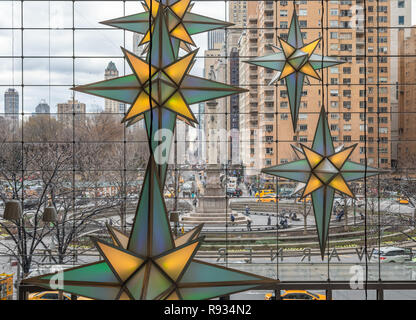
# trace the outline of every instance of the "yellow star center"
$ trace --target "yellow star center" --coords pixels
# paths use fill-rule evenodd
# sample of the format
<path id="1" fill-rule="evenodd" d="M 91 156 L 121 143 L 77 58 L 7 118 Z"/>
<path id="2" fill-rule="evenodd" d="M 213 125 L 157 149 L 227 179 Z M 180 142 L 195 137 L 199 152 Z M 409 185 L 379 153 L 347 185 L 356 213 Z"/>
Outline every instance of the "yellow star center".
<path id="1" fill-rule="evenodd" d="M 119 280 L 122 287 L 128 289 L 129 295 L 126 290 L 121 294 L 120 299 L 130 299 L 129 293 L 136 299 L 160 299 L 164 298 L 175 299 L 175 295 L 171 295 L 175 292 L 175 285 L 180 279 L 196 252 L 200 243 L 200 239 L 188 242 L 178 247 L 172 249 L 156 257 L 139 257 L 122 247 L 115 245 L 107 244 L 98 240 L 96 242 L 96 246 L 112 270 L 114 274 Z M 180 298 L 176 296 L 176 299 Z"/>
<path id="2" fill-rule="evenodd" d="M 292 74 L 298 72 L 300 72 L 306 75 L 314 78 L 320 80 L 320 77 L 309 61 L 309 60 L 316 48 L 320 41 L 320 39 L 316 40 L 312 43 L 308 44 L 301 48 L 296 48 L 291 45 L 287 42 L 280 38 L 279 38 L 283 53 L 284 53 L 286 60 L 284 67 L 279 78 L 279 80 L 283 79 Z"/>
<path id="3" fill-rule="evenodd" d="M 124 49 L 125 55 L 137 78 L 141 86 L 140 91 L 135 101 L 127 113 L 123 121 L 127 121 L 132 119 L 155 107 L 162 107 L 171 110 L 187 120 L 197 122 L 189 107 L 182 95 L 180 86 L 183 79 L 186 75 L 196 54 L 196 51 L 192 52 L 171 64 L 163 68 L 159 68 L 155 66 L 151 66 L 151 70 L 149 70 L 149 64 L 145 61 Z"/>
<path id="4" fill-rule="evenodd" d="M 338 191 L 351 197 L 355 197 L 343 178 L 341 170 L 344 164 L 347 160 L 354 149 L 355 146 L 350 147 L 332 155 L 328 156 L 324 156 L 304 146 L 302 146 L 306 158 L 311 168 L 311 173 L 308 181 L 306 185 L 302 196 L 305 197 L 323 186 L 329 186 Z"/>

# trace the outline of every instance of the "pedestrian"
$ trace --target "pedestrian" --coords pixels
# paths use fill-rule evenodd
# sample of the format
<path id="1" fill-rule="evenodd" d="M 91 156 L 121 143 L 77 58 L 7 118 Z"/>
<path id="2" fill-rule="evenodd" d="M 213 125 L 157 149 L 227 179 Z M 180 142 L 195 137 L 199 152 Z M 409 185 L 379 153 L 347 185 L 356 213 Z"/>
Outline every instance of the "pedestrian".
<path id="1" fill-rule="evenodd" d="M 250 214 L 248 205 L 246 205 L 245 210 L 246 215 L 249 215 Z"/>
<path id="2" fill-rule="evenodd" d="M 270 226 L 271 224 L 271 216 L 270 215 L 268 216 L 267 225 Z"/>
<path id="3" fill-rule="evenodd" d="M 247 221 L 247 227 L 248 231 L 252 231 L 251 224 L 252 223 L 250 218 L 248 218 Z"/>
<path id="4" fill-rule="evenodd" d="M 198 206 L 197 205 L 197 200 L 198 199 L 194 198 L 193 203 L 194 207 Z"/>

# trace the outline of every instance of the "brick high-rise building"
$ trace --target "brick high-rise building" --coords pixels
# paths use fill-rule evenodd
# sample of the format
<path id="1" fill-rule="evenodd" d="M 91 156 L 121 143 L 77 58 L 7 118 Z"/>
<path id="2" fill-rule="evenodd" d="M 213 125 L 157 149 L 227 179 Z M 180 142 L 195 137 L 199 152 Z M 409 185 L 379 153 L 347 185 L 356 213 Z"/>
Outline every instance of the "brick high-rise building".
<path id="1" fill-rule="evenodd" d="M 321 1 L 296 1 L 295 6 L 290 1 L 264 1 L 252 2 L 256 7 L 255 12 L 247 16 L 249 29 L 240 38 L 240 56 L 265 56 L 273 53 L 271 45 L 280 46 L 277 36 L 287 40 L 287 36 L 294 8 L 296 8 L 303 38 L 305 44 L 322 37 L 315 53 L 344 59 L 346 63 L 331 67 L 320 72 L 323 82 L 309 78 L 309 84 L 305 83 L 301 101 L 299 120 L 295 132 L 293 131 L 286 87 L 284 81 L 269 86 L 275 71 L 242 63 L 240 67 L 240 83 L 250 84 L 250 92 L 240 96 L 240 129 L 247 137 L 240 139 L 250 141 L 250 146 L 246 148 L 251 156 L 248 166 L 252 174 L 258 174 L 261 168 L 291 161 L 297 158 L 290 145 L 302 143 L 307 144 L 313 140 L 320 108 L 323 104 L 328 112 L 329 123 L 335 147 L 345 144 L 359 143 L 351 157 L 353 161 L 364 163 L 366 158 L 369 165 L 387 168 L 392 165 L 391 148 L 391 61 L 388 57 L 393 42 L 390 27 L 392 18 L 402 22 L 399 11 L 390 9 L 391 1 L 357 1 L 325 1 L 323 10 Z M 364 28 L 363 5 L 366 5 L 367 29 Z"/>
<path id="2" fill-rule="evenodd" d="M 399 89 L 400 79 L 399 68 L 400 58 L 394 58 L 398 55 L 400 46 L 403 44 L 401 37 L 407 38 L 410 37 L 412 18 L 412 0 L 401 0 L 397 1 L 390 1 L 390 27 L 392 28 L 390 32 L 390 71 L 390 77 L 389 82 L 392 86 L 390 91 L 391 117 L 391 150 L 392 166 L 396 167 L 399 157 L 397 143 L 399 140 Z"/>
<path id="3" fill-rule="evenodd" d="M 69 100 L 65 103 L 58 103 L 57 106 L 58 117 L 58 121 L 67 126 L 72 126 L 74 116 L 76 122 L 85 121 L 86 117 L 86 104 L 78 101 L 79 100 Z"/>
<path id="4" fill-rule="evenodd" d="M 240 159 L 246 167 L 246 175 L 251 176 L 257 173 L 255 165 L 258 161 L 257 157 L 260 156 L 260 145 L 256 143 L 258 130 L 258 108 L 259 102 L 258 89 L 258 67 L 250 64 L 244 63 L 240 59 L 240 68 L 239 73 L 240 79 L 240 83 L 248 85 L 248 92 L 240 94 L 239 108 L 240 116 L 240 140 L 239 144 L 240 148 Z M 249 15 L 248 16 L 247 30 L 244 31 L 239 40 L 239 47 L 240 56 L 245 57 L 257 56 L 258 48 L 258 36 L 259 30 L 257 30 L 258 19 L 257 16 L 257 3 L 249 1 L 248 6 Z"/>
<path id="5" fill-rule="evenodd" d="M 416 29 L 412 28 L 409 36 L 405 37 L 405 30 L 399 30 L 399 49 L 398 53 L 400 57 L 398 65 L 399 84 L 398 123 L 398 139 L 397 148 L 398 162 L 397 164 L 399 169 L 408 168 L 415 168 L 416 164 L 416 112 L 416 93 L 415 89 L 416 77 Z"/>
<path id="6" fill-rule="evenodd" d="M 235 47 L 239 40 L 240 36 L 247 24 L 248 9 L 248 5 L 251 1 L 228 1 L 228 16 L 229 22 L 235 24 L 229 28 L 228 27 L 227 34 L 227 43 L 228 47 Z"/>

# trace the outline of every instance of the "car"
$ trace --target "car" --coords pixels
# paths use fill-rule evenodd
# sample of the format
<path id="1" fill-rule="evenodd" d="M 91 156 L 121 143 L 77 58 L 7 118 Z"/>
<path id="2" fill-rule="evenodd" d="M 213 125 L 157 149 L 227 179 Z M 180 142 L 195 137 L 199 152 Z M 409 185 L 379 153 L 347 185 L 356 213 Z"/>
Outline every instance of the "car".
<path id="1" fill-rule="evenodd" d="M 174 191 L 165 190 L 167 191 L 164 193 L 164 197 L 167 198 L 171 198 L 175 197 L 175 195 Z"/>
<path id="2" fill-rule="evenodd" d="M 352 199 L 350 198 L 345 199 L 341 198 L 335 198 L 334 201 L 334 206 L 344 206 L 344 205 L 348 206 L 352 206 L 353 204 Z"/>
<path id="3" fill-rule="evenodd" d="M 305 290 L 285 290 L 281 295 L 281 300 L 326 300 L 326 296 L 325 295 L 313 293 Z M 275 296 L 271 293 L 269 293 L 265 295 L 265 300 L 275 300 Z"/>
<path id="4" fill-rule="evenodd" d="M 355 201 L 356 206 L 359 207 L 363 207 L 365 204 L 365 200 L 362 198 L 358 198 L 357 196 L 357 199 Z"/>
<path id="5" fill-rule="evenodd" d="M 294 188 L 293 190 L 289 190 L 281 191 L 280 193 L 280 197 L 283 198 L 291 198 L 292 193 L 293 195 Z"/>
<path id="6" fill-rule="evenodd" d="M 30 294 L 29 295 L 29 300 L 59 300 L 59 292 L 57 291 L 45 291 L 41 292 L 38 292 Z M 63 293 L 63 300 L 71 300 L 71 296 L 69 294 L 65 293 Z"/>
<path id="7" fill-rule="evenodd" d="M 269 202 L 273 202 L 275 203 L 279 201 L 279 199 L 276 199 L 276 195 L 275 193 L 272 193 L 265 195 L 256 199 L 256 202 L 264 202 L 268 203 Z"/>
<path id="8" fill-rule="evenodd" d="M 26 209 L 31 209 L 36 208 L 36 207 L 38 204 L 38 200 L 34 199 L 27 199 L 25 200 L 24 200 L 23 204 L 23 208 Z"/>
<path id="9" fill-rule="evenodd" d="M 41 292 L 37 292 L 29 294 L 29 300 L 59 300 L 59 292 L 57 291 L 43 291 Z M 71 300 L 71 295 L 67 293 L 63 293 L 63 300 Z M 77 296 L 77 300 L 92 300 L 92 299 L 82 296 Z"/>
<path id="10" fill-rule="evenodd" d="M 87 205 L 89 203 L 89 199 L 87 198 L 77 198 L 75 201 L 75 205 L 80 206 Z"/>
<path id="11" fill-rule="evenodd" d="M 227 196 L 232 197 L 240 197 L 242 194 L 242 190 L 239 188 L 227 188 Z"/>
<path id="12" fill-rule="evenodd" d="M 381 263 L 403 263 L 412 259 L 412 253 L 411 249 L 406 248 L 392 247 L 381 247 L 380 250 L 376 249 L 373 252 L 373 256 L 371 257 L 375 260 L 380 260 Z"/>
<path id="13" fill-rule="evenodd" d="M 302 202 L 310 203 L 311 201 L 311 197 L 309 196 L 310 197 L 303 198 L 299 198 L 295 201 L 300 202 L 304 203 Z"/>
<path id="14" fill-rule="evenodd" d="M 267 194 L 274 193 L 274 190 L 270 189 L 265 189 L 263 190 L 258 191 L 255 193 L 255 197 L 261 197 Z"/>

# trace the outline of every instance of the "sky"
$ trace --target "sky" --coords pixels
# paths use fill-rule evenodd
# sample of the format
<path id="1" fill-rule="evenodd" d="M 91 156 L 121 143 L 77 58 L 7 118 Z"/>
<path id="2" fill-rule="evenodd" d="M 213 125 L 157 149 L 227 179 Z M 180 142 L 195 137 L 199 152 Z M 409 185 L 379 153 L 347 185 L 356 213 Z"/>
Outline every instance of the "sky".
<path id="1" fill-rule="evenodd" d="M 72 31 L 61 28 L 72 28 L 72 7 L 71 2 L 49 1 L 41 2 L 25 2 L 23 9 L 24 15 L 23 23 L 26 28 L 56 28 L 56 30 L 25 30 L 23 34 L 23 53 L 25 57 L 23 64 L 23 81 L 25 85 L 23 99 L 20 93 L 20 112 L 31 114 L 39 102 L 43 99 L 51 106 L 51 112 L 56 112 L 56 104 L 67 101 L 72 95 L 71 87 L 73 82 L 72 55 Z M 104 80 L 104 71 L 110 61 L 114 62 L 121 75 L 132 73 L 122 58 L 121 45 L 132 52 L 133 40 L 133 33 L 125 32 L 121 30 L 99 24 L 100 21 L 116 18 L 144 11 L 139 1 L 127 1 L 124 13 L 122 1 L 104 1 L 100 2 L 78 1 L 75 6 L 75 28 L 105 28 L 105 30 L 75 30 L 75 55 L 83 58 L 75 58 L 75 85 L 79 85 Z M 20 30 L 15 31 L 13 38 L 11 30 L 0 30 L 0 93 L 4 92 L 14 85 L 21 94 L 22 75 L 21 70 L 22 66 L 21 59 L 10 59 L 11 55 L 21 55 L 22 51 L 21 41 L 22 37 Z M 21 27 L 20 13 L 21 5 L 20 1 L 15 1 L 13 7 L 10 2 L 0 1 L 0 28 Z M 224 2 L 214 1 L 197 1 L 192 12 L 225 20 L 225 9 Z M 76 92 L 76 98 L 87 104 L 87 113 L 102 110 L 104 103 L 104 99 Z M 201 57 L 207 46 L 207 33 L 193 36 Z M 199 57 L 192 71 L 193 74 L 202 76 L 203 64 L 203 59 Z M 0 113 L 4 110 L 4 100 L 0 97 Z M 55 58 L 48 59 L 49 54 Z"/>
<path id="2" fill-rule="evenodd" d="M 412 0 L 412 25 L 416 25 L 416 0 Z"/>
<path id="3" fill-rule="evenodd" d="M 71 88 L 73 79 L 72 60 L 72 30 L 62 30 L 62 28 L 72 28 L 72 8 L 71 1 L 46 1 L 34 2 L 30 1 L 24 3 L 24 26 L 38 28 L 56 28 L 56 30 L 25 30 L 23 35 L 24 73 L 23 81 L 25 85 L 24 96 L 20 104 L 20 113 L 23 105 L 25 113 L 31 114 L 42 98 L 51 105 L 51 112 L 56 112 L 56 104 L 68 100 L 72 94 Z M 127 64 L 123 62 L 120 46 L 125 46 L 128 50 L 132 50 L 133 36 L 131 32 L 126 32 L 124 37 L 124 31 L 104 26 L 98 22 L 144 11 L 139 1 L 127 1 L 124 13 L 122 1 L 105 1 L 99 2 L 77 1 L 75 7 L 75 27 L 84 28 L 105 28 L 105 30 L 75 30 L 75 55 L 83 57 L 75 59 L 75 68 L 74 73 L 76 85 L 86 84 L 104 79 L 104 71 L 110 60 L 115 63 L 121 75 L 131 73 Z M 20 94 L 22 81 L 21 70 L 21 59 L 15 59 L 5 58 L 14 55 L 20 55 L 22 51 L 20 30 L 15 31 L 13 38 L 11 30 L 0 30 L 0 93 L 4 92 L 11 86 L 15 85 Z M 21 5 L 20 1 L 15 1 L 13 6 L 11 1 L 0 1 L 0 28 L 21 27 L 20 15 Z M 226 21 L 225 3 L 221 1 L 196 1 L 192 12 Z M 104 99 L 76 92 L 76 98 L 87 104 L 87 111 L 93 112 L 102 109 L 104 104 Z M 207 33 L 192 37 L 200 51 L 198 56 L 202 56 L 204 51 L 207 47 Z M 203 68 L 203 59 L 199 57 L 191 73 L 201 76 Z M 416 0 L 412 0 L 412 23 L 416 26 Z M 0 97 L 0 112 L 3 112 L 4 101 Z M 46 59 L 49 53 L 53 56 L 60 56 L 61 58 Z M 30 58 L 30 56 L 44 56 L 44 58 Z M 110 58 L 105 56 L 115 56 Z"/>

